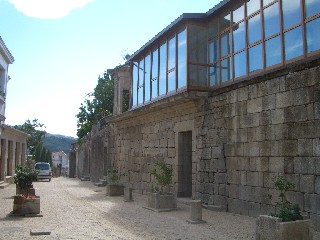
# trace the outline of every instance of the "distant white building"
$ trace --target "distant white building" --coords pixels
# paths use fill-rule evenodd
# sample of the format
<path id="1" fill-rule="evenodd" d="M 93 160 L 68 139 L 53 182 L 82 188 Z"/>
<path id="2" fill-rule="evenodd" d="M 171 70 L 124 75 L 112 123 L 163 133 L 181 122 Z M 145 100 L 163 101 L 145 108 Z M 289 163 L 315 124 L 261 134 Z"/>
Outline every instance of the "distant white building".
<path id="1" fill-rule="evenodd" d="M 53 152 L 52 155 L 52 166 L 55 167 L 60 167 L 60 163 L 61 165 L 61 175 L 68 176 L 69 174 L 69 159 L 67 154 L 62 151 L 58 151 L 60 152 Z"/>

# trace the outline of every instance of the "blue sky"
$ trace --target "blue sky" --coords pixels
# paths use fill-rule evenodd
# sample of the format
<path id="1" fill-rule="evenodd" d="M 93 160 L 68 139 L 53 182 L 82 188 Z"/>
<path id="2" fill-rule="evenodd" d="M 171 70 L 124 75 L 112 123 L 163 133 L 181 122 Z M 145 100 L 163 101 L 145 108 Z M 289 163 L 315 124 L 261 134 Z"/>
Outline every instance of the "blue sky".
<path id="1" fill-rule="evenodd" d="M 111 69 L 124 62 L 123 57 L 126 53 L 132 54 L 183 13 L 202 13 L 206 12 L 217 4 L 219 0 L 121 0 L 114 1 L 104 0 L 0 0 L 0 35 L 16 60 L 9 68 L 9 74 L 11 78 L 7 88 L 6 124 L 13 125 L 22 124 L 28 119 L 32 120 L 36 118 L 45 125 L 47 133 L 58 134 L 76 137 L 77 121 L 76 116 L 87 92 L 92 92 L 97 83 L 98 76 L 103 74 L 104 70 Z"/>

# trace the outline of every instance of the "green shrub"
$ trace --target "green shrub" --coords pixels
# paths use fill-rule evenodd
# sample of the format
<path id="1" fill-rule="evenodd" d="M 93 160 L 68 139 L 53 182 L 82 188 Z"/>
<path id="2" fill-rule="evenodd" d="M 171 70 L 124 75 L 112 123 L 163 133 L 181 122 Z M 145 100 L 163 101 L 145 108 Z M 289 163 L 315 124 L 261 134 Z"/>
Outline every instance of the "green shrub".
<path id="1" fill-rule="evenodd" d="M 120 174 L 119 174 L 117 169 L 113 168 L 111 168 L 107 170 L 107 174 L 108 178 L 112 184 L 118 184 L 120 180 Z"/>
<path id="2" fill-rule="evenodd" d="M 273 182 L 275 186 L 276 189 L 280 191 L 280 193 L 278 197 L 280 201 L 275 203 L 277 204 L 278 210 L 276 213 L 271 215 L 275 217 L 281 218 L 283 222 L 287 222 L 291 221 L 300 220 L 302 219 L 301 211 L 300 207 L 296 204 L 293 204 L 288 201 L 286 197 L 286 193 L 289 189 L 294 188 L 294 184 L 286 179 L 282 176 L 278 176 L 273 178 Z"/>
<path id="3" fill-rule="evenodd" d="M 155 167 L 151 173 L 155 178 L 158 186 L 154 187 L 152 186 L 151 192 L 160 192 L 162 193 L 165 187 L 170 186 L 172 183 L 173 170 L 171 166 L 161 161 L 156 161 L 155 163 Z"/>
<path id="4" fill-rule="evenodd" d="M 13 178 L 14 180 L 14 182 L 20 189 L 27 190 L 33 186 L 32 183 L 35 181 L 37 181 L 38 172 L 37 171 L 32 169 L 27 166 L 17 166 L 15 169 L 15 174 Z"/>

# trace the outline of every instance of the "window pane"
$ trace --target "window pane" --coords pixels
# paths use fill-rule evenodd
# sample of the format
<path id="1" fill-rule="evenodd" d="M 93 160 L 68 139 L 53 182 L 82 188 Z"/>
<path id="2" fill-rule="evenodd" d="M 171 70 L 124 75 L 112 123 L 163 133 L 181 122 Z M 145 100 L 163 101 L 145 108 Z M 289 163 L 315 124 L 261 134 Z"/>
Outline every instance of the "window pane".
<path id="1" fill-rule="evenodd" d="M 148 54 L 145 58 L 145 78 L 144 76 L 145 82 L 145 101 L 149 101 L 150 99 L 150 89 L 151 91 L 150 86 L 150 54 Z"/>
<path id="2" fill-rule="evenodd" d="M 265 42 L 265 46 L 266 62 L 266 67 L 269 67 L 273 65 L 281 63 L 281 47 L 280 36 L 278 36 L 276 37 L 271 39 Z"/>
<path id="3" fill-rule="evenodd" d="M 248 16 L 260 9 L 260 0 L 249 0 L 247 3 L 247 16 Z"/>
<path id="4" fill-rule="evenodd" d="M 172 38 L 168 41 L 168 70 L 175 67 L 175 63 L 176 47 L 176 38 L 174 37 Z"/>
<path id="5" fill-rule="evenodd" d="M 320 18 L 318 18 L 306 24 L 307 40 L 307 52 L 309 53 L 320 49 Z"/>
<path id="6" fill-rule="evenodd" d="M 184 30 L 178 34 L 178 88 L 180 88 L 186 86 L 186 45 L 186 30 Z"/>
<path id="7" fill-rule="evenodd" d="M 255 42 L 260 40 L 261 38 L 261 29 L 260 18 L 260 14 L 259 14 L 255 16 L 254 17 L 249 19 L 248 22 L 248 43 L 251 44 Z"/>
<path id="8" fill-rule="evenodd" d="M 265 37 L 267 38 L 272 35 L 277 33 L 280 31 L 279 12 L 278 3 L 276 3 L 264 10 L 264 23 Z"/>
<path id="9" fill-rule="evenodd" d="M 166 92 L 166 43 L 165 43 L 160 46 L 160 62 L 159 79 L 159 95 L 165 94 Z"/>
<path id="10" fill-rule="evenodd" d="M 169 73 L 168 74 L 168 92 L 176 89 L 176 73 L 174 67 L 175 69 L 176 53 L 176 38 L 174 37 L 168 41 L 168 71 L 174 69 L 174 70 Z"/>
<path id="11" fill-rule="evenodd" d="M 152 56 L 152 98 L 154 98 L 158 96 L 158 49 L 157 49 L 153 51 Z"/>
<path id="12" fill-rule="evenodd" d="M 230 14 L 228 13 L 219 18 L 219 30 L 222 31 L 225 29 L 230 27 Z"/>
<path id="13" fill-rule="evenodd" d="M 306 16 L 307 18 L 312 16 L 318 13 L 320 13 L 320 4 L 319 0 L 305 0 L 306 10 Z"/>
<path id="14" fill-rule="evenodd" d="M 233 29 L 233 38 L 234 52 L 238 52 L 237 51 L 242 49 L 245 48 L 245 24 L 246 23 L 242 22 L 241 23 L 234 26 Z"/>
<path id="15" fill-rule="evenodd" d="M 296 57 L 301 56 L 303 53 L 303 45 L 302 32 L 301 27 L 298 27 L 284 34 L 285 48 L 285 60 L 289 60 Z"/>
<path id="16" fill-rule="evenodd" d="M 235 55 L 234 56 L 234 72 L 235 78 L 242 76 L 246 74 L 246 58 L 245 51 L 243 51 Z"/>
<path id="17" fill-rule="evenodd" d="M 263 0 L 263 6 L 266 6 L 270 3 L 274 1 L 275 0 Z"/>
<path id="18" fill-rule="evenodd" d="M 132 105 L 135 106 L 137 105 L 137 93 L 138 77 L 138 64 L 137 62 L 133 62 L 133 79 L 132 84 L 133 82 L 132 89 Z"/>
<path id="19" fill-rule="evenodd" d="M 262 44 L 259 44 L 249 49 L 249 71 L 250 73 L 254 71 L 262 69 Z"/>
<path id="20" fill-rule="evenodd" d="M 283 16 L 283 21 L 284 29 L 286 29 L 301 22 L 300 4 L 300 0 L 282 0 Z"/>
<path id="21" fill-rule="evenodd" d="M 231 63 L 230 58 L 228 58 L 222 61 L 221 62 L 221 82 L 225 82 L 230 80 L 231 78 Z"/>
<path id="22" fill-rule="evenodd" d="M 218 63 L 217 63 L 212 66 L 214 67 L 210 67 L 209 70 L 210 86 L 217 85 L 218 83 L 218 79 L 219 67 Z"/>
<path id="23" fill-rule="evenodd" d="M 138 104 L 142 104 L 144 101 L 143 97 L 144 81 L 144 60 L 141 60 L 139 63 L 139 71 L 138 88 Z"/>
<path id="24" fill-rule="evenodd" d="M 228 55 L 230 52 L 230 33 L 228 32 L 223 33 L 220 37 L 221 47 L 221 57 Z"/>
<path id="25" fill-rule="evenodd" d="M 243 3 L 241 3 L 242 5 L 240 7 L 233 11 L 233 23 L 239 22 L 240 20 L 244 19 L 244 7 Z"/>
<path id="26" fill-rule="evenodd" d="M 216 39 L 209 41 L 209 63 L 210 63 L 214 62 L 218 60 L 218 40 Z"/>

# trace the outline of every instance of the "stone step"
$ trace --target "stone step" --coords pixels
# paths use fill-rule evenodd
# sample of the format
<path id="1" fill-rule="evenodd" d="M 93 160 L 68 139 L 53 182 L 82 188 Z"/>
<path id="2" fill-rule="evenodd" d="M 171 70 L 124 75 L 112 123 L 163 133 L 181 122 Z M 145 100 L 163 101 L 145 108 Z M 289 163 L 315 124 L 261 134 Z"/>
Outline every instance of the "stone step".
<path id="1" fill-rule="evenodd" d="M 216 205 L 211 205 L 203 204 L 202 207 L 208 210 L 218 212 L 226 212 L 226 208 L 224 206 Z"/>
<path id="2" fill-rule="evenodd" d="M 81 181 L 90 181 L 90 176 L 83 176 L 81 179 Z"/>
<path id="3" fill-rule="evenodd" d="M 3 189 L 9 186 L 10 184 L 11 183 L 1 181 L 0 184 L 0 189 Z"/>
<path id="4" fill-rule="evenodd" d="M 95 186 L 102 187 L 107 185 L 107 181 L 106 180 L 100 179 L 99 182 L 94 183 Z"/>
<path id="5" fill-rule="evenodd" d="M 5 182 L 10 183 L 14 183 L 13 176 L 6 176 L 5 178 Z"/>

